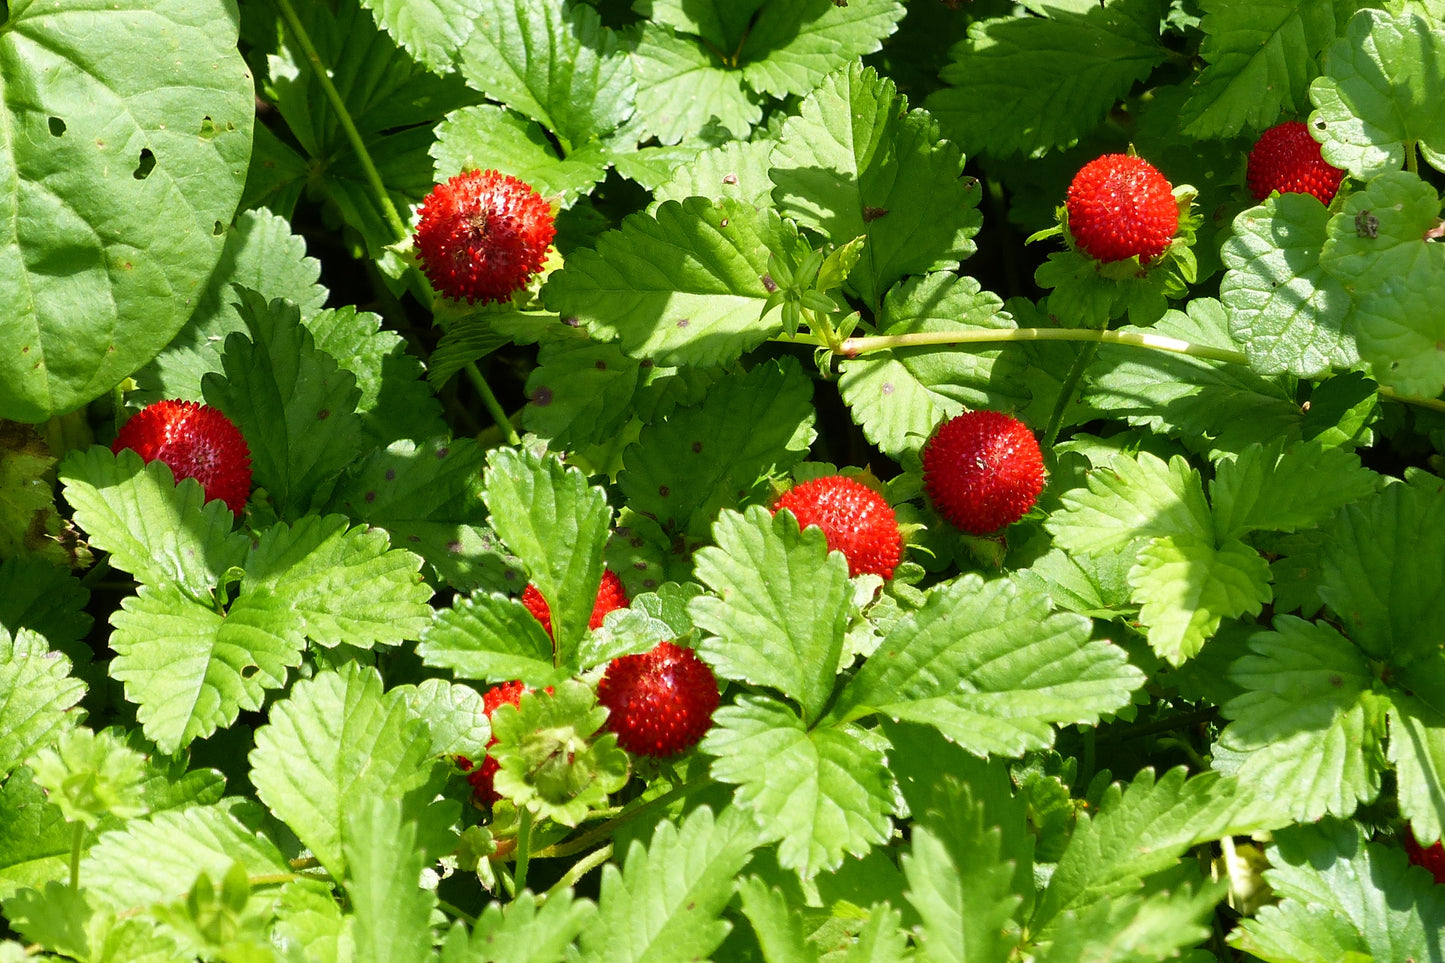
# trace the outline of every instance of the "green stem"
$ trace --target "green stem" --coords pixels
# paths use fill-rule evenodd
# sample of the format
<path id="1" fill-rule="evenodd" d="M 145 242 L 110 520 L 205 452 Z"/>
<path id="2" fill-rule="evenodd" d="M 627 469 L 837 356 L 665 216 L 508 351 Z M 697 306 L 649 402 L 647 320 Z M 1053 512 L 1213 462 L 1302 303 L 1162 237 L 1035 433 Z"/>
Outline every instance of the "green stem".
<path id="1" fill-rule="evenodd" d="M 709 781 L 704 778 L 679 785 L 668 791 L 631 809 L 625 809 L 614 818 L 575 839 L 548 847 L 535 854 L 540 858 L 560 858 L 584 851 L 604 840 L 609 839 L 617 829 L 641 815 L 668 804 Z"/>
<path id="2" fill-rule="evenodd" d="M 510 445 L 520 446 L 521 440 L 500 403 L 476 364 L 472 362 L 465 366 L 462 370 L 480 396 L 484 405 Z"/>
<path id="3" fill-rule="evenodd" d="M 1427 398 L 1416 396 L 1401 395 L 1392 388 L 1385 386 L 1379 386 L 1377 390 L 1380 397 L 1385 399 L 1427 408 L 1445 413 L 1445 400 L 1437 398 Z"/>
<path id="4" fill-rule="evenodd" d="M 477 921 L 475 917 L 449 902 L 439 899 L 437 902 L 437 907 L 454 918 L 463 920 L 470 926 L 475 926 Z"/>
<path id="5" fill-rule="evenodd" d="M 376 194 L 382 213 L 398 240 L 406 239 L 408 230 L 391 200 L 384 183 L 340 94 L 332 82 L 325 64 L 302 24 L 290 0 L 276 0 L 278 9 L 312 68 L 325 96 L 330 103 L 371 187 Z"/>
<path id="6" fill-rule="evenodd" d="M 613 844 L 609 842 L 577 862 L 548 890 L 539 898 L 539 902 L 543 902 L 554 894 L 575 885 L 587 873 L 609 859 L 613 852 Z"/>
<path id="7" fill-rule="evenodd" d="M 1418 175 L 1419 171 L 1419 164 L 1417 142 L 1412 140 L 1405 143 L 1405 162 L 1406 170 L 1410 173 Z"/>
<path id="8" fill-rule="evenodd" d="M 530 855 L 530 839 L 532 824 L 532 815 L 529 809 L 522 807 L 519 816 L 519 825 L 516 848 L 516 856 L 513 874 L 514 886 L 514 897 L 525 889 Z"/>
<path id="9" fill-rule="evenodd" d="M 1203 359 L 1248 365 L 1248 357 L 1240 351 L 1187 342 L 1179 339 L 1153 333 L 1090 329 L 1054 328 L 1018 328 L 1014 329 L 980 329 L 963 332 L 925 332 L 888 336 L 868 336 L 847 339 L 840 347 L 840 353 L 849 357 L 880 350 L 960 344 L 1041 341 L 1071 341 L 1131 345 L 1182 354 Z"/>
<path id="10" fill-rule="evenodd" d="M 1042 445 L 1047 450 L 1053 446 L 1061 429 L 1065 412 L 1084 372 L 1096 354 L 1098 346 L 1097 341 L 1086 344 L 1081 348 L 1063 382 L 1057 399 L 1046 426 Z"/>
<path id="11" fill-rule="evenodd" d="M 83 822 L 78 821 L 73 824 L 71 846 L 69 884 L 72 893 L 78 893 L 79 889 L 80 864 L 86 828 Z"/>

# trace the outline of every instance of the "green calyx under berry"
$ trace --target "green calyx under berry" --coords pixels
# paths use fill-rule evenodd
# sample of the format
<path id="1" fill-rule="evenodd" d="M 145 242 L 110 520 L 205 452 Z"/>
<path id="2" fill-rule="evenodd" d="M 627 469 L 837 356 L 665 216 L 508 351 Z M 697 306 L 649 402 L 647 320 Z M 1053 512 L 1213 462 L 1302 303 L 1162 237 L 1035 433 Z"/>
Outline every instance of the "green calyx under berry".
<path id="1" fill-rule="evenodd" d="M 921 452 L 924 487 L 932 503 L 941 516 L 962 531 L 976 535 L 989 535 L 1019 520 L 1031 509 L 1045 483 L 1045 472 L 1038 442 L 1030 429 L 1020 421 L 1002 412 L 984 410 L 966 412 L 939 424 Z"/>
<path id="2" fill-rule="evenodd" d="M 1179 227 L 1180 213 L 1173 186 L 1155 167 L 1141 158 L 1127 154 L 1108 154 L 1091 161 L 1079 170 L 1068 188 L 1066 201 L 1067 229 L 1074 243 L 1081 252 L 1101 262 L 1109 263 L 1137 257 L 1142 265 L 1160 257 L 1169 247 Z"/>
<path id="3" fill-rule="evenodd" d="M 613 659 L 597 686 L 597 701 L 609 710 L 606 727 L 617 735 L 618 744 L 633 754 L 661 758 L 671 757 L 693 747 L 711 727 L 713 713 L 720 702 L 714 672 L 693 651 L 663 640 L 649 652 Z"/>
<path id="4" fill-rule="evenodd" d="M 423 272 L 436 290 L 452 300 L 486 304 L 507 301 L 542 270 L 548 248 L 555 235 L 553 206 L 525 182 L 493 170 L 464 172 L 435 187 L 421 205 L 414 241 Z"/>
<path id="5" fill-rule="evenodd" d="M 151 404 L 130 418 L 118 433 L 110 448 L 117 453 L 127 448 L 135 451 L 147 462 L 158 460 L 170 467 L 177 482 L 185 478 L 194 478 L 202 485 L 207 500 L 220 499 L 237 516 L 243 511 L 250 494 L 252 473 L 249 447 L 237 426 L 218 409 L 192 401 L 166 400 Z"/>
<path id="6" fill-rule="evenodd" d="M 773 513 L 787 508 L 797 517 L 800 528 L 817 526 L 824 532 L 829 550 L 841 551 L 848 560 L 850 578 L 869 572 L 889 580 L 901 557 L 902 541 L 894 509 L 881 494 L 859 481 L 840 475 L 831 475 L 798 484 L 777 498 L 773 505 Z"/>

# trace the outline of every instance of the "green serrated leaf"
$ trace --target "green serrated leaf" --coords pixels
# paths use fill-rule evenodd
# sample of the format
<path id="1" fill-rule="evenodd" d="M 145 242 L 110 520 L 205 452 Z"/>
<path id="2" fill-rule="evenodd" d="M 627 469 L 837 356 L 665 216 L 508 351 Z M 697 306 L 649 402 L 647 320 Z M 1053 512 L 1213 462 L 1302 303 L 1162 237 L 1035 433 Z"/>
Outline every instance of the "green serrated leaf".
<path id="1" fill-rule="evenodd" d="M 634 401 L 640 388 L 650 380 L 670 375 L 675 369 L 647 366 L 623 353 L 617 343 L 600 343 L 589 340 L 544 341 L 539 352 L 538 363 L 527 379 L 525 390 L 529 401 L 523 412 L 525 428 L 547 439 L 551 448 L 575 450 L 617 437 L 632 415 Z"/>
<path id="2" fill-rule="evenodd" d="M 18 891 L 27 887 L 42 889 L 48 881 L 68 881 L 71 850 L 75 833 L 59 807 L 50 803 L 44 790 L 34 782 L 32 770 L 22 766 L 9 773 L 0 787 L 0 900 L 8 900 Z"/>
<path id="3" fill-rule="evenodd" d="M 721 66 L 701 38 L 677 33 L 672 27 L 653 22 L 643 24 L 641 34 L 629 55 L 637 82 L 636 106 L 639 124 L 665 145 L 674 145 L 706 126 L 713 118 L 736 138 L 742 140 L 763 117 L 758 97 L 745 87 L 741 73 Z"/>
<path id="4" fill-rule="evenodd" d="M 499 682 L 519 679 L 534 687 L 545 687 L 570 674 L 569 669 L 554 665 L 553 642 L 536 618 L 518 599 L 499 595 L 476 594 L 455 601 L 452 607 L 439 612 L 434 622 L 424 630 L 416 651 L 424 663 L 453 670 L 459 678 L 488 682 Z"/>
<path id="5" fill-rule="evenodd" d="M 680 203 L 665 202 L 652 214 L 630 214 L 619 229 L 602 235 L 595 249 L 579 249 L 569 257 L 565 268 L 551 276 L 543 292 L 548 309 L 583 322 L 596 339 L 619 339 L 624 352 L 663 364 L 709 365 L 729 362 L 783 329 L 778 313 L 758 317 L 770 293 L 763 282 L 769 254 L 779 254 L 796 243 L 796 228 L 785 224 L 772 209 L 759 212 L 730 199 L 690 198 Z"/>
<path id="6" fill-rule="evenodd" d="M 1397 793 L 1401 814 L 1410 821 L 1411 830 L 1420 841 L 1445 837 L 1445 715 L 1426 700 L 1404 692 L 1392 691 L 1389 718 L 1390 740 L 1387 748 L 1390 760 L 1395 769 Z"/>
<path id="7" fill-rule="evenodd" d="M 1236 539 L 1256 530 L 1289 532 L 1318 525 L 1344 505 L 1372 494 L 1380 476 L 1362 467 L 1357 456 L 1340 448 L 1327 448 L 1315 443 L 1287 446 L 1280 442 L 1244 448 L 1236 458 L 1219 461 L 1209 487 L 1216 530 L 1220 540 Z"/>
<path id="8" fill-rule="evenodd" d="M 1324 75 L 1313 80 L 1309 96 L 1317 108 L 1309 122 L 1321 130 L 1323 159 L 1364 180 L 1405 166 L 1406 154 L 1418 142 L 1436 151 L 1445 150 L 1445 112 L 1441 108 L 1440 97 L 1445 90 L 1438 71 L 1433 69 L 1445 49 L 1438 31 L 1412 10 L 1393 15 L 1381 10 L 1361 10 L 1352 17 L 1343 35 L 1330 46 L 1324 57 Z"/>
<path id="9" fill-rule="evenodd" d="M 1245 128 L 1261 129 L 1274 125 L 1282 112 L 1297 113 L 1305 108 L 1314 59 L 1336 36 L 1337 8 L 1350 9 L 1353 4 L 1319 0 L 1270 0 L 1241 4 L 1220 0 L 1203 0 L 1204 17 L 1201 25 L 1205 38 L 1199 54 L 1209 63 L 1194 82 L 1179 119 L 1183 133 L 1199 138 L 1235 135 Z"/>
<path id="10" fill-rule="evenodd" d="M 442 182 L 467 169 L 495 169 L 521 180 L 546 198 L 558 197 L 561 208 L 569 207 L 588 192 L 607 172 L 607 158 L 599 149 L 589 147 L 560 156 L 543 125 L 501 105 L 482 104 L 465 107 L 451 113 L 437 129 L 437 141 L 431 148 L 437 182 Z M 557 9 L 557 4 L 538 4 Z"/>
<path id="11" fill-rule="evenodd" d="M 1015 755 L 1053 743 L 1053 726 L 1072 723 L 1091 724 L 1102 714 L 1120 709 L 1143 682 L 1143 673 L 1127 663 L 1124 652 L 1108 641 L 1090 639 L 1092 621 L 1073 613 L 1051 613 L 1048 596 L 1024 590 L 1008 580 L 985 581 L 971 574 L 933 590 L 922 608 L 904 618 L 894 627 L 840 695 L 830 717 L 854 720 L 877 711 L 895 719 L 931 725 L 971 752 Z"/>
<path id="12" fill-rule="evenodd" d="M 287 519 L 301 516 L 313 502 L 322 500 L 338 472 L 361 452 L 364 434 L 355 409 L 360 396 L 355 377 L 316 347 L 313 336 L 301 323 L 297 306 L 284 301 L 267 302 L 260 293 L 237 287 L 240 312 L 248 327 L 249 337 L 236 333 L 227 338 L 223 359 L 224 375 L 211 374 L 202 380 L 207 402 L 225 412 L 240 428 L 251 450 L 254 484 L 269 491 L 279 517 Z"/>
<path id="13" fill-rule="evenodd" d="M 423 680 L 419 685 L 396 687 L 412 716 L 425 722 L 431 736 L 431 756 L 471 755 L 487 745 L 491 735 L 490 725 L 481 694 L 470 686 L 434 678 Z"/>
<path id="14" fill-rule="evenodd" d="M 833 0 L 804 0 L 797 2 L 763 4 L 756 19 L 749 23 L 734 47 L 739 51 L 739 60 L 745 81 L 752 89 L 776 97 L 806 94 L 818 86 L 827 73 L 877 51 L 905 15 L 905 5 L 897 0 L 858 0 L 840 6 Z M 713 0 L 716 5 L 730 5 Z"/>
<path id="15" fill-rule="evenodd" d="M 645 427 L 637 443 L 627 449 L 618 483 L 632 510 L 650 516 L 668 536 L 704 538 L 721 508 L 740 506 L 767 496 L 770 490 L 768 480 L 781 475 L 804 456 L 813 439 L 815 414 L 811 401 L 812 385 L 797 362 L 788 358 L 759 364 L 744 374 L 725 376 L 712 385 L 701 405 L 677 409 L 665 420 Z"/>
<path id="16" fill-rule="evenodd" d="M 517 708 L 501 706 L 492 714 L 495 743 L 486 751 L 500 765 L 493 779 L 496 792 L 539 817 L 574 827 L 593 809 L 605 805 L 608 795 L 624 786 L 628 777 L 628 759 L 611 731 L 593 738 L 606 721 L 607 709 L 597 704 L 594 691 L 583 682 L 571 681 L 558 684 L 552 693 L 524 692 Z"/>
<path id="17" fill-rule="evenodd" d="M 110 669 L 111 676 L 125 685 L 126 698 L 138 705 L 137 715 L 148 738 L 167 754 L 234 722 L 242 709 L 259 710 L 266 691 L 286 684 L 288 668 L 299 664 L 304 643 L 300 625 L 286 600 L 268 592 L 251 593 L 238 598 L 225 614 L 191 599 L 173 585 L 142 585 L 137 595 L 125 598 L 112 616 L 111 647 L 117 652 Z"/>
<path id="18" fill-rule="evenodd" d="M 271 706 L 267 723 L 256 730 L 250 777 L 260 799 L 307 845 L 335 879 L 345 876 L 347 865 L 343 847 L 348 841 L 343 820 L 356 801 L 374 797 L 401 797 L 424 784 L 431 742 L 424 723 L 412 716 L 402 692 L 383 692 L 381 679 L 376 670 L 349 662 L 338 671 L 324 671 L 295 685 L 286 699 Z"/>
<path id="19" fill-rule="evenodd" d="M 109 731 L 95 732 L 83 726 L 64 732 L 54 744 L 42 749 L 28 761 L 36 783 L 46 790 L 49 800 L 58 806 L 68 822 L 80 822 L 93 829 L 107 814 L 126 820 L 147 812 L 141 798 L 140 785 L 146 774 L 144 760 L 140 753 L 128 747 Z"/>
<path id="20" fill-rule="evenodd" d="M 57 508 L 51 471 L 56 462 L 42 434 L 34 427 L 0 419 L 0 559 L 29 556 L 63 565 L 72 564 L 71 554 L 59 540 L 64 526 Z"/>
<path id="21" fill-rule="evenodd" d="M 539 907 L 538 898 L 525 890 L 509 903 L 489 902 L 480 915 L 468 939 L 465 929 L 458 925 L 453 928 L 442 948 L 441 963 L 563 963 L 576 937 L 595 915 L 596 905 L 584 899 L 574 899 L 571 889 L 562 889 L 550 895 Z"/>
<path id="22" fill-rule="evenodd" d="M 99 445 L 68 456 L 59 468 L 59 479 L 66 484 L 66 499 L 74 508 L 75 518 L 94 546 L 109 553 L 111 564 L 151 586 L 174 586 L 193 600 L 209 602 L 225 571 L 243 561 L 248 541 L 244 534 L 233 533 L 234 518 L 222 499 L 206 500 L 201 484 L 192 478 L 176 483 L 171 469 L 160 459 L 147 463 L 131 448 L 114 454 Z"/>
<path id="23" fill-rule="evenodd" d="M 700 751 L 715 758 L 710 768 L 714 779 L 739 786 L 733 800 L 737 809 L 753 820 L 766 840 L 779 840 L 778 863 L 805 878 L 839 867 L 847 853 L 860 856 L 887 839 L 895 806 L 882 750 L 865 739 L 861 730 L 851 726 L 812 729 L 783 703 L 757 696 L 740 696 L 736 703 L 716 710 L 713 726 L 700 744 Z"/>
<path id="24" fill-rule="evenodd" d="M 937 424 L 967 408 L 1020 409 L 1030 400 L 1021 357 L 1010 349 L 979 351 L 948 346 L 936 349 L 911 349 L 873 352 L 841 363 L 840 391 L 867 438 L 893 458 L 920 449 Z M 967 332 L 984 329 L 1005 329 L 1016 327 L 997 296 L 981 289 L 977 280 L 949 273 L 938 273 L 911 278 L 888 291 L 879 316 L 879 333 L 888 336 L 924 332 Z"/>
<path id="25" fill-rule="evenodd" d="M 1197 654 L 1225 618 L 1259 614 L 1264 604 L 1272 600 L 1271 573 L 1268 561 L 1256 550 L 1235 539 L 1223 540 L 1218 546 L 1193 535 L 1156 536 L 1139 549 L 1136 563 L 1127 576 L 1133 590 L 1131 599 L 1140 605 L 1139 620 L 1146 629 L 1151 649 L 1175 667 Z"/>
<path id="26" fill-rule="evenodd" d="M 774 515 L 762 506 L 752 506 L 743 514 L 724 510 L 713 529 L 716 546 L 702 548 L 696 556 L 697 577 L 716 594 L 697 597 L 689 607 L 694 622 L 706 633 L 699 642 L 699 651 L 720 676 L 774 688 L 800 704 L 804 720 L 816 721 L 833 694 L 840 651 L 848 624 L 850 591 L 846 558 L 829 551 L 822 530 L 813 525 L 801 531 L 790 511 Z"/>
<path id="27" fill-rule="evenodd" d="M 905 114 L 906 101 L 898 96 L 894 83 L 856 61 L 830 74 L 802 103 L 798 114 L 785 123 L 772 159 L 773 195 L 780 211 L 822 232 L 837 245 L 865 235 L 869 252 L 850 273 L 850 281 L 866 301 L 876 304 L 887 289 L 904 275 L 952 269 L 975 248 L 970 240 L 982 223 L 976 209 L 980 192 L 975 181 L 960 177 L 963 155 L 939 134 L 937 124 L 921 111 Z"/>
<path id="28" fill-rule="evenodd" d="M 1303 377 L 1315 377 L 1335 367 L 1346 368 L 1359 360 L 1353 332 L 1347 324 L 1351 304 L 1346 287 L 1319 262 L 1330 214 L 1315 196 L 1306 193 L 1285 193 L 1241 213 L 1233 221 L 1233 231 L 1220 250 L 1227 270 L 1220 285 L 1220 299 L 1229 312 L 1229 333 L 1243 345 L 1253 370 L 1265 376 L 1285 372 Z"/>
<path id="29" fill-rule="evenodd" d="M 1437 951 L 1439 933 L 1445 930 L 1445 891 L 1433 885 L 1428 875 L 1408 864 L 1405 852 L 1366 841 L 1359 825 L 1333 818 L 1312 826 L 1296 826 L 1277 832 L 1264 876 L 1281 900 L 1278 904 L 1261 908 L 1254 919 L 1243 919 L 1228 943 L 1271 963 L 1312 963 L 1317 960 L 1426 960 Z"/>
<path id="30" fill-rule="evenodd" d="M 20 0 L 7 4 L 0 68 L 9 95 L 0 173 L 10 199 L 0 229 L 6 266 L 0 286 L 0 343 L 13 347 L 0 354 L 0 407 L 10 419 L 35 422 L 76 409 L 105 392 L 151 358 L 183 327 L 194 306 L 192 299 L 221 258 L 224 232 L 241 197 L 254 120 L 254 81 L 237 47 L 237 16 L 226 0 L 164 0 L 62 8 Z M 32 84 L 37 70 L 49 80 Z"/>
<path id="31" fill-rule="evenodd" d="M 1233 773 L 1245 785 L 1263 788 L 1270 811 L 1282 822 L 1312 820 L 1328 813 L 1347 815 L 1376 795 L 1384 762 L 1385 698 L 1372 692 L 1373 674 L 1362 653 L 1331 627 L 1280 614 L 1276 618 L 1274 631 L 1257 633 L 1248 640 L 1251 653 L 1233 662 L 1228 675 L 1246 691 L 1223 706 L 1223 715 L 1233 720 L 1220 734 L 1219 746 L 1241 756 Z"/>
<path id="32" fill-rule="evenodd" d="M 647 845 L 634 839 L 623 858 L 621 871 L 612 863 L 604 867 L 597 913 L 582 932 L 580 960 L 584 963 L 677 963 L 708 957 L 721 942 L 731 926 L 720 918 L 733 893 L 735 878 L 749 861 L 757 834 L 744 815 L 729 809 L 715 819 L 706 806 L 697 808 L 678 825 L 666 821 L 659 823 Z"/>
<path id="33" fill-rule="evenodd" d="M 1133 456 L 1119 455 L 1106 467 L 1089 472 L 1087 490 L 1076 489 L 1063 495 L 1063 509 L 1052 514 L 1045 524 L 1057 543 L 1068 551 L 1095 554 L 1125 547 L 1138 540 L 1162 536 L 1189 536 L 1212 542 L 1214 538 L 1214 524 L 1198 472 L 1177 455 L 1167 463 L 1146 451 Z"/>
<path id="34" fill-rule="evenodd" d="M 421 558 L 405 550 L 391 548 L 385 532 L 360 526 L 353 527 L 343 515 L 307 515 L 291 526 L 281 523 L 263 532 L 246 558 L 242 594 L 259 591 L 284 597 L 303 623 L 307 638 L 329 648 L 343 643 L 360 648 L 395 644 L 418 638 L 434 615 L 428 602 L 433 592 L 418 575 Z"/>
<path id="35" fill-rule="evenodd" d="M 44 637 L 29 628 L 18 628 L 12 632 L 7 628 L 0 631 L 0 777 L 8 774 L 38 748 L 48 745 L 56 735 L 79 721 L 72 711 L 87 691 L 84 681 L 72 677 L 70 659 L 49 648 Z"/>
<path id="36" fill-rule="evenodd" d="M 436 902 L 435 893 L 421 887 L 420 880 L 426 853 L 417 845 L 417 824 L 405 820 L 401 800 L 383 797 L 358 797 L 347 817 L 343 847 L 349 874 L 345 887 L 355 922 L 352 930 L 358 959 L 406 963 L 422 963 L 433 958 L 430 916 Z"/>
<path id="37" fill-rule="evenodd" d="M 388 32 L 394 40 L 418 61 L 438 73 L 446 73 L 454 69 L 457 51 L 465 43 L 485 5 L 477 0 L 364 0 L 365 6 L 369 7 L 378 26 Z"/>
<path id="38" fill-rule="evenodd" d="M 765 959 L 773 963 L 818 963 L 819 957 L 816 947 L 806 941 L 802 915 L 796 912 L 785 894 L 776 887 L 771 887 L 758 876 L 750 876 L 738 882 L 738 892 L 741 902 L 741 910 L 753 927 Z"/>
<path id="39" fill-rule="evenodd" d="M 555 650 L 554 665 L 572 665 L 577 644 L 588 627 L 602 573 L 602 552 L 613 517 L 604 488 L 589 485 L 584 473 L 563 463 L 553 454 L 542 457 L 499 448 L 489 456 L 484 495 L 496 532 L 521 561 L 535 587 L 549 606 Z"/>
<path id="40" fill-rule="evenodd" d="M 968 38 L 950 52 L 951 60 L 940 77 L 951 86 L 929 95 L 925 105 L 943 126 L 944 133 L 971 155 L 986 151 L 1001 158 L 1019 152 L 1035 157 L 1057 147 L 1068 147 L 1103 119 L 1111 107 L 1168 55 L 1158 38 L 1159 18 L 1157 8 L 1145 0 L 1074 9 L 1051 3 L 1048 17 L 1001 17 L 973 23 Z"/>
<path id="41" fill-rule="evenodd" d="M 768 204 L 773 186 L 769 176 L 770 158 L 775 145 L 773 141 L 730 141 L 715 148 L 699 152 L 689 163 L 677 165 L 666 180 L 655 190 L 652 209 L 668 200 L 680 202 L 689 197 L 700 196 L 712 199 L 731 198 L 749 206 L 760 207 Z"/>
<path id="42" fill-rule="evenodd" d="M 653 649 L 659 640 L 675 640 L 692 635 L 693 624 L 689 609 L 690 601 L 704 592 L 701 586 L 691 582 L 680 584 L 668 582 L 657 587 L 657 591 L 639 595 L 633 598 L 628 607 L 608 616 L 603 626 L 585 638 L 578 661 L 584 671 L 624 655 L 643 653 Z"/>

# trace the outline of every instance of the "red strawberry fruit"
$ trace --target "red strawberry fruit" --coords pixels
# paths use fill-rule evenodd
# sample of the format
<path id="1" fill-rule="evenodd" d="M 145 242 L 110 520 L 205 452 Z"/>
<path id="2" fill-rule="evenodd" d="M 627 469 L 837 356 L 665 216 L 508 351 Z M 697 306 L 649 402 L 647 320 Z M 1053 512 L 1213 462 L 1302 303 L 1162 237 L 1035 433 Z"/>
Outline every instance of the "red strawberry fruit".
<path id="1" fill-rule="evenodd" d="M 602 625 L 605 617 L 609 612 L 629 606 L 629 600 L 618 576 L 609 569 L 604 569 L 589 623 L 589 629 L 597 629 Z M 546 601 L 534 585 L 528 584 L 520 600 L 542 625 L 550 637 L 552 633 L 550 609 Z"/>
<path id="2" fill-rule="evenodd" d="M 1424 867 L 1433 875 L 1437 884 L 1445 884 L 1445 843 L 1438 841 L 1428 847 L 1424 847 L 1418 842 L 1410 828 L 1406 827 L 1402 841 L 1410 862 L 1414 865 Z"/>
<path id="3" fill-rule="evenodd" d="M 607 728 L 617 735 L 619 746 L 634 754 L 659 758 L 671 757 L 693 747 L 710 727 L 719 699 L 714 673 L 693 651 L 664 640 L 647 653 L 624 656 L 611 661 L 597 687 L 598 702 L 609 710 Z"/>
<path id="4" fill-rule="evenodd" d="M 438 292 L 453 300 L 486 303 L 507 301 L 542 269 L 547 249 L 555 235 L 554 217 L 551 205 L 526 183 L 494 170 L 462 172 L 434 189 L 422 204 L 414 241 L 424 274 Z"/>
<path id="5" fill-rule="evenodd" d="M 1249 189 L 1256 200 L 1264 200 L 1274 191 L 1312 194 L 1327 206 L 1334 199 L 1345 173 L 1322 159 L 1320 144 L 1311 135 L 1307 125 L 1299 121 L 1289 121 L 1270 128 L 1262 134 L 1249 154 L 1246 176 Z"/>
<path id="6" fill-rule="evenodd" d="M 963 413 L 940 424 L 921 451 L 924 487 L 937 511 L 957 528 L 975 535 L 988 535 L 1018 520 L 1029 511 L 1044 486 L 1045 475 L 1040 448 L 1032 432 L 1021 421 L 1000 412 L 983 410 Z"/>
<path id="7" fill-rule="evenodd" d="M 486 754 L 479 767 L 473 768 L 470 760 L 463 756 L 457 758 L 458 765 L 464 770 L 468 770 L 467 781 L 473 786 L 473 797 L 479 803 L 490 807 L 499 798 L 493 787 L 494 777 L 500 766 L 492 756 Z M 492 687 L 483 695 L 485 715 L 490 719 L 497 708 L 504 704 L 519 706 L 521 696 L 529 690 L 519 679 Z M 497 739 L 494 735 L 487 744 L 488 748 L 496 743 Z"/>
<path id="8" fill-rule="evenodd" d="M 1142 264 L 1156 258 L 1168 248 L 1179 226 L 1179 207 L 1169 181 L 1147 161 L 1128 154 L 1108 154 L 1089 162 L 1075 176 L 1067 191 L 1066 206 L 1069 231 L 1080 251 L 1102 262 L 1115 262 L 1137 256 Z"/>
<path id="9" fill-rule="evenodd" d="M 788 508 L 797 517 L 800 527 L 817 526 L 825 533 L 828 549 L 842 552 L 848 560 L 850 577 L 868 572 L 889 579 L 900 559 L 902 542 L 894 511 L 882 495 L 857 480 L 839 475 L 818 478 L 799 484 L 781 495 L 773 505 L 773 512 Z"/>
<path id="10" fill-rule="evenodd" d="M 218 409 L 192 401 L 164 400 L 149 405 L 128 420 L 112 443 L 112 452 L 133 448 L 146 461 L 160 460 L 170 467 L 177 482 L 184 478 L 194 478 L 202 485 L 207 501 L 220 498 L 235 515 L 242 512 L 249 497 L 252 473 L 249 447 L 237 426 Z"/>

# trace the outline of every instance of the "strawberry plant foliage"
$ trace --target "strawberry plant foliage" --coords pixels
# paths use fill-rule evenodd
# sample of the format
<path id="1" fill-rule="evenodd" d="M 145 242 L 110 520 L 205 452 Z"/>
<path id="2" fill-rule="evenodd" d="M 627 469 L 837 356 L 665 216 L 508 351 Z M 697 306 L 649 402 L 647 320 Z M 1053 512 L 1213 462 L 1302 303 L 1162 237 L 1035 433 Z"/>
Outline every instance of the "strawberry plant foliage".
<path id="1" fill-rule="evenodd" d="M 1445 482 L 1445 316 L 1441 313 L 1445 23 L 1437 1 L 1004 0 L 376 0 L 37 4 L 0 1 L 0 186 L 0 569 L 0 960 L 499 960 L 1302 960 L 1431 958 L 1445 909 L 1422 860 L 1445 834 Z M 528 252 L 498 272 L 482 217 L 441 203 L 481 182 L 529 209 Z M 137 415 L 214 410 L 237 428 L 252 475 L 212 463 L 237 440 L 167 463 L 174 428 Z M 1010 461 L 956 437 L 969 424 L 1010 425 Z M 828 494 L 881 521 L 851 539 Z"/>

